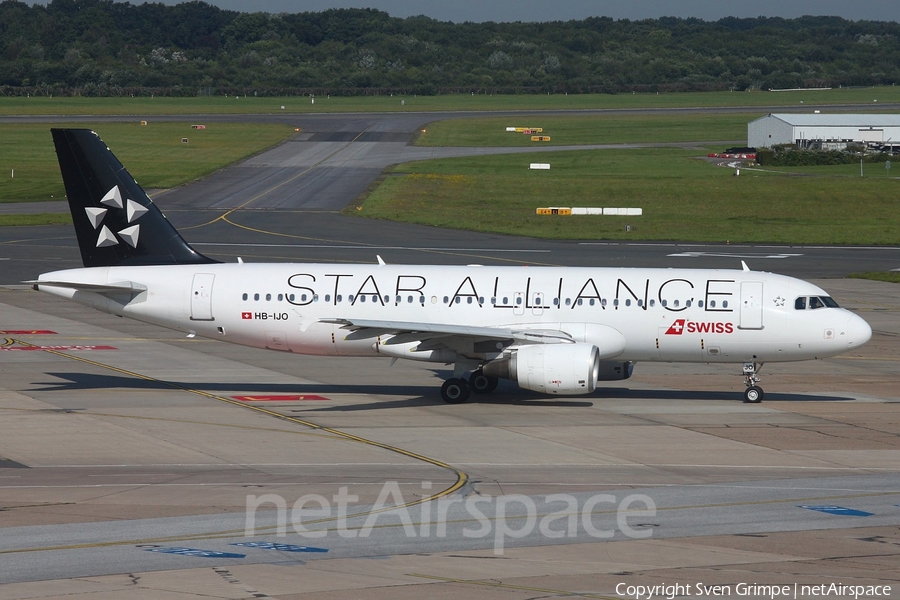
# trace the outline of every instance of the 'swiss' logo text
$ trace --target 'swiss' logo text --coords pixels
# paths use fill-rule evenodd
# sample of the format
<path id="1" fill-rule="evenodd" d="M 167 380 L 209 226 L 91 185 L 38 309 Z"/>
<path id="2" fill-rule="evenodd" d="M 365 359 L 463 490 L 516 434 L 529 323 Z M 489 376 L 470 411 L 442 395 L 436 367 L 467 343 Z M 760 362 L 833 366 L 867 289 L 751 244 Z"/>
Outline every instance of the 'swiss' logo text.
<path id="1" fill-rule="evenodd" d="M 664 334 L 666 335 L 681 335 L 684 333 L 703 333 L 730 334 L 734 332 L 734 327 L 732 323 L 722 322 L 698 322 L 685 319 L 676 319 Z"/>

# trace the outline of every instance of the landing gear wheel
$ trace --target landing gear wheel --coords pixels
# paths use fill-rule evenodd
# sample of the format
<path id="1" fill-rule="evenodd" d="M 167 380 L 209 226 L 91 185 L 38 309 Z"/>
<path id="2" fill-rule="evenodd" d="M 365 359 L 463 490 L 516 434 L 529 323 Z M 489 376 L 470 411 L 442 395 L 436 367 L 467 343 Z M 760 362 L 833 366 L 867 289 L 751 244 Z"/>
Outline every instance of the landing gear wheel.
<path id="1" fill-rule="evenodd" d="M 763 365 L 762 363 L 746 362 L 743 365 L 742 370 L 745 380 L 746 388 L 744 394 L 744 403 L 759 403 L 763 400 L 764 394 L 762 388 L 757 385 L 760 380 L 758 373 Z"/>
<path id="2" fill-rule="evenodd" d="M 451 378 L 444 382 L 441 389 L 441 395 L 443 400 L 449 404 L 457 404 L 466 402 L 470 394 L 470 390 L 468 385 L 464 379 L 458 378 Z"/>
<path id="3" fill-rule="evenodd" d="M 763 399 L 764 393 L 761 387 L 754 385 L 747 388 L 744 393 L 745 402 L 750 403 L 760 403 Z"/>
<path id="4" fill-rule="evenodd" d="M 499 381 L 496 377 L 485 376 L 481 370 L 477 370 L 470 375 L 468 383 L 472 391 L 478 394 L 485 394 L 493 392 L 497 388 Z"/>

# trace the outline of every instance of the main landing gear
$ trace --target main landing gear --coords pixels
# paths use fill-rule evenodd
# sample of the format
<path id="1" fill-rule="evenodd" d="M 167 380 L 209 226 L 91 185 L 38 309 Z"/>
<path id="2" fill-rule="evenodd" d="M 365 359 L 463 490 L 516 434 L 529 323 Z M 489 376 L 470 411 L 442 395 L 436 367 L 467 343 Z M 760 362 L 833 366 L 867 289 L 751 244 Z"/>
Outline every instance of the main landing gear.
<path id="1" fill-rule="evenodd" d="M 493 392 L 498 385 L 499 381 L 496 377 L 485 376 L 481 369 L 477 369 L 469 376 L 468 381 L 461 377 L 453 377 L 444 382 L 441 389 L 441 395 L 443 400 L 449 404 L 457 404 L 467 402 L 471 391 L 477 394 L 485 394 Z"/>
<path id="2" fill-rule="evenodd" d="M 764 397 L 763 389 L 757 385 L 761 379 L 756 375 L 764 364 L 749 362 L 743 364 L 743 373 L 745 378 L 746 388 L 744 394 L 744 402 L 749 403 L 760 403 Z"/>

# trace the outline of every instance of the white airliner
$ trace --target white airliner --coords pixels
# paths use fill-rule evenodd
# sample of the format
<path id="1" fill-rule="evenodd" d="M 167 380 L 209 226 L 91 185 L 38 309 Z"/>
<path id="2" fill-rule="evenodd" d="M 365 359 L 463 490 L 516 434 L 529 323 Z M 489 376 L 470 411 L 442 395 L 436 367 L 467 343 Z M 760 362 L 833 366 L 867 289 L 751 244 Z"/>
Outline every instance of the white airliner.
<path id="1" fill-rule="evenodd" d="M 85 267 L 42 274 L 33 287 L 106 312 L 218 340 L 278 351 L 331 356 L 383 356 L 455 365 L 453 375 L 440 390 L 446 403 L 464 402 L 471 392 L 491 393 L 500 378 L 516 381 L 520 387 L 547 394 L 576 395 L 593 393 L 598 381 L 627 380 L 636 361 L 649 361 L 740 364 L 746 381 L 745 402 L 761 402 L 763 394 L 757 373 L 763 363 L 808 360 L 837 355 L 867 343 L 872 330 L 863 319 L 841 308 L 821 288 L 794 278 L 744 269 L 729 270 L 401 265 L 371 264 L 223 264 L 199 254 L 186 243 L 95 133 L 84 129 L 52 129 L 53 138 Z"/>

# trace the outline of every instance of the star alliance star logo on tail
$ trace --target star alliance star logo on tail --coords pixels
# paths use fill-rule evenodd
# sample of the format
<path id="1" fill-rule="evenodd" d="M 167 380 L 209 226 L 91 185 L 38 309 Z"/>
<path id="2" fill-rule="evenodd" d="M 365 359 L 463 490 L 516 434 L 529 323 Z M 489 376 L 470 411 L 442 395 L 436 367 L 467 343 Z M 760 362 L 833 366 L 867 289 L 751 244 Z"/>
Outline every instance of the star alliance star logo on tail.
<path id="1" fill-rule="evenodd" d="M 132 223 L 148 212 L 148 209 L 131 199 L 123 199 L 117 184 L 105 194 L 99 203 L 106 206 L 94 207 L 86 207 L 85 211 L 89 221 L 95 230 L 99 229 L 96 247 L 108 247 L 118 245 L 120 239 L 133 248 L 136 248 L 139 240 L 140 230 L 140 224 L 132 225 L 121 230 L 115 234 L 102 222 L 110 208 L 125 210 L 128 224 Z"/>

